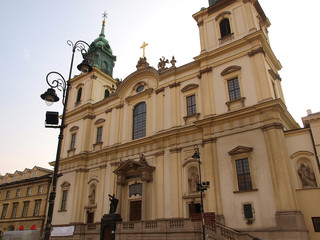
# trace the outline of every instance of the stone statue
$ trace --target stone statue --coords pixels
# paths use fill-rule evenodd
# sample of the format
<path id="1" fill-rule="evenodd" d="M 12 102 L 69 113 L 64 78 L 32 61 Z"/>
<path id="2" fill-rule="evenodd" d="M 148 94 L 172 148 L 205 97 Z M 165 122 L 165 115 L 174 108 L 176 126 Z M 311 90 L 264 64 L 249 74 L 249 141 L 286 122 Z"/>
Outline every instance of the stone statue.
<path id="1" fill-rule="evenodd" d="M 175 68 L 176 66 L 175 65 L 176 61 L 174 56 L 172 56 L 172 60 L 169 62 L 172 64 L 171 68 Z"/>
<path id="2" fill-rule="evenodd" d="M 88 195 L 89 200 L 89 204 L 95 204 L 95 189 L 93 186 L 90 190 L 89 197 Z"/>
<path id="3" fill-rule="evenodd" d="M 199 175 L 197 173 L 193 172 L 190 180 L 190 191 L 193 192 L 197 192 L 197 185 L 199 181 Z"/>
<path id="4" fill-rule="evenodd" d="M 114 214 L 116 211 L 119 200 L 115 198 L 115 197 L 114 193 L 111 197 L 110 193 L 108 196 L 109 196 L 110 203 L 110 207 L 109 214 Z"/>
<path id="5" fill-rule="evenodd" d="M 309 166 L 308 164 L 306 165 L 303 163 L 301 163 L 299 169 L 298 168 L 298 173 L 302 183 L 303 188 L 317 187 L 317 185 L 315 175 L 313 171 Z"/>
<path id="6" fill-rule="evenodd" d="M 168 59 L 165 59 L 164 55 L 161 60 L 161 58 L 160 57 L 160 62 L 158 64 L 158 71 L 163 71 L 167 69 L 167 67 L 165 66 L 168 62 L 169 63 Z"/>

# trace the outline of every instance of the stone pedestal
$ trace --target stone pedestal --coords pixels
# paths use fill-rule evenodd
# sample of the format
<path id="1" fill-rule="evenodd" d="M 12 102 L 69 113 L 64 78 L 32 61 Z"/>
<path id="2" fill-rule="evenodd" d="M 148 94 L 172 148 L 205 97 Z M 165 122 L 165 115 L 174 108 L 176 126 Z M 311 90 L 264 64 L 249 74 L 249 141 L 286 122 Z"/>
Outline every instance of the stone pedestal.
<path id="1" fill-rule="evenodd" d="M 120 214 L 105 214 L 101 220 L 101 221 L 100 240 L 115 240 L 115 237 L 116 223 L 122 221 Z"/>

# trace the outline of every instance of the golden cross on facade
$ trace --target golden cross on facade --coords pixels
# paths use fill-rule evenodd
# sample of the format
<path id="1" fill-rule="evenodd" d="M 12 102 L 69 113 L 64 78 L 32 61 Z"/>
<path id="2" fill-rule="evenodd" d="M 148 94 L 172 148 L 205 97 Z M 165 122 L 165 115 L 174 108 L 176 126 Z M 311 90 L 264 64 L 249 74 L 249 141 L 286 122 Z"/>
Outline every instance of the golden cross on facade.
<path id="1" fill-rule="evenodd" d="M 149 44 L 144 42 L 143 42 L 142 46 L 139 48 L 143 48 L 143 58 L 145 58 L 145 47 Z"/>

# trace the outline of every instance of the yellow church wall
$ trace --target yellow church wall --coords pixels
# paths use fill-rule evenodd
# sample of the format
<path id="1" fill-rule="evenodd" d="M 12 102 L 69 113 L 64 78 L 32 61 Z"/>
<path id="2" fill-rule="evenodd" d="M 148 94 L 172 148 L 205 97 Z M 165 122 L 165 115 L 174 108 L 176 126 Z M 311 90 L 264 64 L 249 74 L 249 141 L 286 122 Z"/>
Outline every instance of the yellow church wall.
<path id="1" fill-rule="evenodd" d="M 276 223 L 274 218 L 276 211 L 275 198 L 270 175 L 270 168 L 265 147 L 265 143 L 263 135 L 260 129 L 259 129 L 228 135 L 218 138 L 217 143 L 219 166 L 220 177 L 221 194 L 223 201 L 223 212 L 225 219 L 225 223 L 230 226 L 241 228 L 270 227 L 275 227 Z M 251 157 L 252 157 L 250 169 L 252 170 L 252 177 L 254 180 L 256 187 L 252 192 L 246 193 L 237 192 L 234 180 L 236 177 L 233 169 L 231 157 L 227 153 L 239 145 L 253 148 Z M 255 220 L 253 225 L 247 225 L 242 212 L 242 203 L 253 203 Z"/>
<path id="2" fill-rule="evenodd" d="M 75 197 L 75 190 L 76 173 L 74 172 L 68 172 L 63 174 L 64 175 L 59 178 L 58 177 L 57 185 L 56 198 L 54 208 L 54 212 L 58 212 L 60 214 L 54 214 L 53 223 L 58 225 L 63 224 L 67 224 L 73 220 L 72 215 Z M 66 209 L 65 211 L 61 211 L 62 192 L 61 185 L 61 184 L 66 183 L 70 184 L 70 187 L 66 188 L 67 191 L 68 189 L 68 196 L 66 204 Z"/>
<path id="3" fill-rule="evenodd" d="M 305 222 L 307 227 L 309 231 L 310 240 L 316 240 L 320 238 L 320 232 L 315 232 L 312 220 L 312 217 L 319 217 L 320 215 L 320 208 L 319 204 L 320 194 L 320 189 L 318 188 L 316 189 L 305 189 L 297 190 L 297 192 L 296 192 L 301 212 L 303 213 Z"/>

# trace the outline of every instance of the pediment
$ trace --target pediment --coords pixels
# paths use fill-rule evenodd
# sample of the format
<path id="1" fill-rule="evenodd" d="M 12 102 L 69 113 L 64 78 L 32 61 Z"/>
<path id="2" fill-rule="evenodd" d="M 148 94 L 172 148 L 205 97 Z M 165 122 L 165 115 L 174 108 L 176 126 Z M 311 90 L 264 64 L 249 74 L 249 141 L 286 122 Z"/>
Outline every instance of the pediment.
<path id="1" fill-rule="evenodd" d="M 253 149 L 254 148 L 244 146 L 240 146 L 240 145 L 236 147 L 228 152 L 231 156 L 239 154 L 251 152 Z"/>
<path id="2" fill-rule="evenodd" d="M 231 66 L 230 66 L 225 69 L 221 72 L 221 76 L 224 76 L 230 73 L 235 72 L 241 70 L 241 67 L 239 66 L 233 65 Z"/>
<path id="3" fill-rule="evenodd" d="M 129 173 L 140 172 L 144 171 L 148 171 L 150 172 L 154 170 L 156 168 L 151 166 L 145 161 L 141 161 L 127 160 L 118 167 L 114 172 L 117 175 L 126 175 Z"/>
<path id="4" fill-rule="evenodd" d="M 198 88 L 199 85 L 197 84 L 190 84 L 186 86 L 181 89 L 181 92 L 186 92 L 190 90 Z"/>

